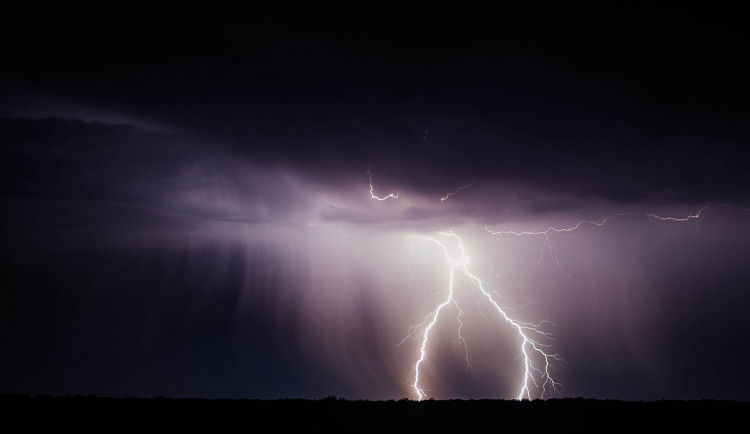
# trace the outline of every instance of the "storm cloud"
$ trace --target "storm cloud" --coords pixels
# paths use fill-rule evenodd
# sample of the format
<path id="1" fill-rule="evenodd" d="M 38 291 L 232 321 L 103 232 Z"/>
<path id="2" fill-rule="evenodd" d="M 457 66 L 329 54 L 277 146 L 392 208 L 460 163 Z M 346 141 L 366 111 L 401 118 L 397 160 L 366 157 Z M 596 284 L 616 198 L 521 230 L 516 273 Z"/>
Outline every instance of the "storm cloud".
<path id="1" fill-rule="evenodd" d="M 748 37 L 734 17 L 694 11 L 508 10 L 506 15 L 334 11 L 324 17 L 310 10 L 172 8 L 157 4 L 148 9 L 106 10 L 93 6 L 11 11 L 1 18 L 5 65 L 0 76 L 0 223 L 3 295 L 0 335 L 0 392 L 106 395 L 110 396 L 281 397 L 416 398 L 413 382 L 423 323 L 447 293 L 451 264 L 434 241 L 442 241 L 452 256 L 461 251 L 451 234 L 460 235 L 470 266 L 516 320 L 545 324 L 559 396 L 634 399 L 689 398 L 747 399 L 744 307 L 747 303 L 750 190 L 744 148 L 749 140 L 747 66 L 740 58 Z M 428 395 L 440 398 L 516 398 L 522 369 L 517 335 L 486 306 L 474 282 L 459 275 L 454 283 L 462 314 L 449 305 L 431 339 L 422 377 Z"/>

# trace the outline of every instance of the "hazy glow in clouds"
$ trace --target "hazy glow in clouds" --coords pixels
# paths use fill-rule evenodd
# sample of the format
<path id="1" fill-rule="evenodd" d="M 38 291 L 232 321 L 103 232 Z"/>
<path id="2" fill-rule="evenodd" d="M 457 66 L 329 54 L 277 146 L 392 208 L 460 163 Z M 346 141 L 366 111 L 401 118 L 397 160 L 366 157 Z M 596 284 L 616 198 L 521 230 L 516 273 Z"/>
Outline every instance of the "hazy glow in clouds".
<path id="1" fill-rule="evenodd" d="M 567 327 L 558 309 L 588 309 L 587 304 L 560 306 L 549 303 L 543 289 L 564 292 L 582 284 L 574 279 L 581 266 L 569 265 L 571 254 L 580 259 L 597 255 L 597 242 L 576 239 L 612 238 L 624 226 L 653 219 L 663 225 L 697 219 L 711 207 L 705 206 L 683 218 L 628 211 L 564 226 L 545 224 L 534 229 L 496 231 L 463 214 L 464 207 L 446 207 L 442 198 L 424 197 L 415 192 L 376 196 L 371 171 L 342 189 L 333 190 L 301 180 L 290 171 L 270 171 L 235 162 L 206 174 L 205 167 L 182 168 L 178 184 L 190 187 L 172 198 L 171 206 L 208 217 L 217 236 L 276 251 L 284 262 L 275 265 L 286 283 L 272 282 L 267 290 L 288 291 L 279 307 L 283 316 L 295 315 L 310 338 L 312 359 L 338 372 L 357 393 L 376 397 L 409 396 L 413 398 L 470 396 L 537 398 L 564 392 L 564 356 L 571 351 L 556 339 L 555 329 Z M 633 300 L 633 319 L 642 317 L 644 306 Z M 597 300 L 611 289 L 591 287 Z M 617 256 L 622 245 L 614 241 L 607 247 Z M 594 327 L 602 327 L 608 319 L 599 319 Z M 546 257 L 552 269 L 543 267 Z M 585 250 L 593 242 L 593 252 Z M 569 298 L 558 293 L 553 298 Z M 518 278 L 532 280 L 521 284 Z"/>
<path id="2" fill-rule="evenodd" d="M 431 383 L 440 383 L 442 359 L 456 360 L 438 344 L 450 335 L 450 331 L 438 317 L 449 304 L 456 313 L 446 312 L 457 325 L 456 346 L 461 347 L 467 370 L 472 369 L 473 353 L 469 351 L 469 342 L 476 342 L 477 346 L 498 345 L 498 351 L 506 354 L 492 370 L 522 379 L 518 399 L 541 397 L 553 392 L 556 384 L 550 374 L 550 361 L 559 357 L 548 350 L 550 334 L 544 330 L 549 324 L 520 321 L 505 311 L 518 309 L 522 303 L 495 291 L 488 282 L 478 277 L 461 238 L 453 232 L 433 232 L 428 227 L 440 224 L 440 201 L 424 198 L 415 200 L 391 194 L 382 199 L 373 194 L 372 173 L 368 170 L 370 196 L 378 202 L 362 201 L 362 184 L 355 182 L 350 191 L 338 196 L 306 189 L 289 174 L 258 171 L 240 164 L 235 174 L 217 171 L 217 176 L 208 176 L 199 168 L 183 169 L 180 184 L 195 186 L 174 199 L 173 206 L 216 213 L 216 220 L 241 222 L 270 221 L 255 229 L 244 228 L 238 232 L 216 228 L 226 236 L 244 238 L 250 243 L 268 244 L 285 252 L 281 256 L 293 258 L 290 263 L 307 263 L 303 273 L 289 271 L 306 289 L 295 296 L 305 305 L 303 314 L 312 328 L 320 333 L 316 340 L 323 353 L 333 353 L 326 363 L 351 372 L 358 382 L 364 378 L 359 370 L 375 361 L 360 359 L 360 348 L 350 353 L 339 339 L 352 339 L 341 332 L 347 330 L 355 332 L 357 304 L 366 303 L 366 308 L 385 336 L 391 336 L 397 330 L 391 325 L 409 321 L 426 308 L 428 314 L 420 324 L 409 326 L 409 338 L 419 333 L 422 339 L 394 341 L 386 354 L 379 354 L 377 358 L 402 357 L 387 364 L 392 370 L 380 372 L 380 376 L 393 376 L 390 380 L 379 378 L 369 380 L 382 383 L 411 378 L 414 397 L 420 400 L 432 395 Z M 271 198 L 301 198 L 283 219 L 273 222 L 273 213 L 262 200 L 248 205 L 239 200 L 243 192 L 230 188 L 235 185 L 263 184 L 275 188 L 271 195 L 266 187 L 256 189 Z M 409 373 L 395 363 L 414 351 L 415 343 L 419 349 L 419 358 Z M 301 255 L 290 246 L 307 245 L 307 253 Z M 468 234 L 473 231 L 464 222 L 457 227 Z M 490 384 L 494 383 L 497 372 L 486 373 Z M 495 364 L 493 360 L 478 362 L 479 366 Z M 379 204 L 386 198 L 400 199 L 386 204 Z M 500 342 L 487 333 L 505 336 Z M 316 223 L 301 226 L 306 217 Z M 417 251 L 428 259 L 415 259 Z M 522 340 L 514 345 L 509 342 L 514 337 Z M 226 181 L 234 175 L 236 183 Z M 486 348 L 477 354 L 489 354 Z M 442 392 L 450 397 L 451 389 Z M 413 213 L 418 207 L 423 213 Z M 421 247 L 415 250 L 417 240 Z"/>
<path id="3" fill-rule="evenodd" d="M 419 400 L 431 396 L 445 398 L 463 394 L 460 371 L 471 386 L 480 381 L 486 386 L 481 396 L 514 397 L 512 384 L 521 385 L 514 395 L 519 399 L 545 397 L 560 391 L 558 370 L 566 351 L 556 341 L 553 317 L 560 306 L 550 306 L 539 291 L 528 294 L 509 283 L 523 274 L 535 280 L 538 270 L 544 277 L 541 286 L 559 292 L 580 284 L 571 279 L 580 271 L 568 265 L 571 252 L 580 258 L 598 254 L 586 251 L 586 241 L 577 242 L 577 236 L 613 238 L 612 231 L 622 231 L 622 225 L 606 230 L 618 220 L 625 225 L 650 219 L 681 223 L 697 217 L 711 207 L 705 206 L 687 218 L 661 217 L 651 213 L 618 213 L 594 220 L 581 220 L 568 226 L 544 226 L 529 230 L 493 230 L 459 214 L 436 199 L 410 194 L 386 196 L 397 200 L 386 202 L 373 195 L 372 172 L 367 172 L 368 179 L 353 182 L 341 191 L 311 190 L 291 174 L 249 175 L 248 168 L 241 168 L 242 173 L 280 188 L 271 197 L 300 198 L 285 219 L 243 230 L 250 244 L 260 242 L 276 248 L 286 244 L 282 257 L 296 258 L 291 263 L 306 264 L 291 274 L 299 292 L 295 294 L 303 320 L 314 336 L 316 358 L 347 376 L 351 386 L 381 396 L 407 394 Z M 466 250 L 464 237 L 477 247 L 477 257 Z M 558 272 L 544 271 L 545 257 Z M 521 244 L 492 236 L 518 237 Z M 407 338 L 395 338 L 399 331 L 409 330 Z M 275 212 L 266 210 L 262 214 L 267 221 Z M 613 241 L 609 248 L 615 251 L 620 245 Z M 307 246 L 303 253 L 293 246 Z M 442 226 L 453 230 L 447 232 L 436 229 Z M 557 237 L 566 237 L 565 247 Z M 234 209 L 212 206 L 212 210 Z M 607 288 L 591 288 L 605 293 Z M 641 308 L 634 305 L 636 317 Z M 382 388 L 372 391 L 376 383 Z"/>
<path id="4" fill-rule="evenodd" d="M 170 8 L 124 9 L 104 20 L 95 9 L 66 6 L 59 10 L 12 8 L 0 16 L 8 45 L 0 78 L 0 282 L 4 288 L 0 318 L 0 393 L 98 394 L 108 396 L 303 398 L 507 398 L 551 396 L 553 378 L 558 396 L 628 399 L 750 399 L 750 378 L 743 376 L 750 353 L 742 344 L 750 332 L 746 309 L 750 302 L 750 186 L 746 164 L 748 64 L 735 54 L 747 47 L 739 14 L 662 10 L 599 15 L 589 9 L 531 10 L 532 21 L 510 13 L 465 21 L 455 11 L 390 17 L 343 12 L 311 20 L 309 11 L 210 8 L 183 8 L 177 20 Z M 530 342 L 546 346 L 547 360 Z M 540 324 L 539 334 L 521 325 Z"/>
<path id="5" fill-rule="evenodd" d="M 734 356 L 736 339 L 716 339 L 748 328 L 744 322 L 750 218 L 747 208 L 726 205 L 621 203 L 486 177 L 451 187 L 452 196 L 415 182 L 394 181 L 376 166 L 367 171 L 366 164 L 332 173 L 302 169 L 291 164 L 258 163 L 247 157 L 209 147 L 169 142 L 170 136 L 149 135 L 124 145 L 105 134 L 143 134 L 126 127 L 63 123 L 64 128 L 81 128 L 97 140 L 74 142 L 49 168 L 17 185 L 17 197 L 3 199 L 4 228 L 12 278 L 23 283 L 10 300 L 22 312 L 38 312 L 37 299 L 51 300 L 49 306 L 75 306 L 41 315 L 17 315 L 12 333 L 35 329 L 34 321 L 47 317 L 43 334 L 32 339 L 56 349 L 57 342 L 82 342 L 64 354 L 73 360 L 56 388 L 40 388 L 51 393 L 95 393 L 99 388 L 65 383 L 93 363 L 110 367 L 121 380 L 116 393 L 107 388 L 101 394 L 189 396 L 217 371 L 226 373 L 226 382 L 216 386 L 216 396 L 317 398 L 331 394 L 351 398 L 534 398 L 554 396 L 585 396 L 644 399 L 727 396 L 713 391 L 716 384 L 733 391 L 731 379 L 714 377 L 718 361 L 737 372 L 743 360 Z M 38 359 L 34 348 L 20 338 L 3 343 L 23 363 Z M 79 324 L 63 337 L 51 332 L 64 329 L 60 324 Z M 714 354 L 696 358 L 696 348 L 713 348 Z M 41 144 L 32 150 L 42 155 L 56 153 Z M 103 155 L 99 143 L 113 143 Z M 56 167 L 69 167 L 58 177 Z"/>

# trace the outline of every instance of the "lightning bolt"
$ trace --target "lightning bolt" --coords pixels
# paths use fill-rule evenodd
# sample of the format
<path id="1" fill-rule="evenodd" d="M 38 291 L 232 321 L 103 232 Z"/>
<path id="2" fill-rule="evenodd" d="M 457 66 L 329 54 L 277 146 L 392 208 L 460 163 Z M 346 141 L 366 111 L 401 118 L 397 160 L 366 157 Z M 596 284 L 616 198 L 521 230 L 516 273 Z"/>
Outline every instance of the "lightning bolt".
<path id="1" fill-rule="evenodd" d="M 489 289 L 490 285 L 470 269 L 471 261 L 461 237 L 452 231 L 438 232 L 436 236 L 424 236 L 425 240 L 436 245 L 447 266 L 448 282 L 444 290 L 439 292 L 443 297 L 437 306 L 427 314 L 421 322 L 410 327 L 406 337 L 399 343 L 399 347 L 421 330 L 418 356 L 412 370 L 413 380 L 410 385 L 420 402 L 429 396 L 423 385 L 422 371 L 429 352 L 429 344 L 438 323 L 446 314 L 447 309 L 453 307 L 456 313 L 454 318 L 457 324 L 456 342 L 463 347 L 467 371 L 471 366 L 469 346 L 463 334 L 462 309 L 456 296 L 457 291 L 477 290 L 471 293 L 481 313 L 487 319 L 477 298 L 486 300 L 493 312 L 511 328 L 519 339 L 517 351 L 523 357 L 523 369 L 517 396 L 517 400 L 532 399 L 532 395 L 542 398 L 557 391 L 560 385 L 550 373 L 554 361 L 564 361 L 559 355 L 549 351 L 550 345 L 544 342 L 552 339 L 552 334 L 544 330 L 545 325 L 554 325 L 551 321 L 545 320 L 538 323 L 525 322 L 511 317 L 507 311 L 513 308 L 505 308 L 497 301 L 504 298 L 495 291 Z M 486 226 L 485 230 L 493 236 L 539 236 L 545 238 L 535 267 L 540 264 L 546 252 L 554 263 L 567 273 L 558 256 L 557 250 L 552 242 L 551 235 L 575 232 L 586 226 L 603 227 L 615 218 L 636 214 L 634 212 L 612 214 L 600 220 L 581 220 L 569 227 L 542 226 L 531 230 L 517 231 L 507 230 L 495 231 Z M 700 219 L 704 212 L 714 205 L 707 205 L 684 217 L 664 216 L 649 212 L 646 216 L 663 221 L 685 222 L 694 219 Z M 398 197 L 398 193 L 380 197 L 374 194 L 371 173 L 368 168 L 371 197 L 379 201 Z M 442 202 L 475 183 L 473 178 L 471 182 L 441 197 Z M 414 278 L 411 265 L 415 257 L 413 241 L 409 265 L 410 289 Z M 750 213 L 750 208 L 724 204 L 717 205 L 738 208 Z M 449 248 L 449 241 L 454 243 L 453 248 Z"/>
<path id="2" fill-rule="evenodd" d="M 448 266 L 448 283 L 445 298 L 434 310 L 429 313 L 421 323 L 411 327 L 409 334 L 404 341 L 415 333 L 416 329 L 424 327 L 418 358 L 413 368 L 414 380 L 411 386 L 421 402 L 427 395 L 420 382 L 421 368 L 427 357 L 430 337 L 444 310 L 452 304 L 458 311 L 456 318 L 458 322 L 457 341 L 464 347 L 466 358 L 467 370 L 470 366 L 469 351 L 466 341 L 461 332 L 461 317 L 463 313 L 455 297 L 457 274 L 464 277 L 486 299 L 500 318 L 513 329 L 521 340 L 518 350 L 523 356 L 524 371 L 517 399 L 531 399 L 531 389 L 539 390 L 542 397 L 556 389 L 559 384 L 551 377 L 550 370 L 552 360 L 562 360 L 558 355 L 547 352 L 548 344 L 541 343 L 539 339 L 551 339 L 551 335 L 541 329 L 544 324 L 553 324 L 547 320 L 537 324 L 519 321 L 510 317 L 495 299 L 487 287 L 489 285 L 469 269 L 471 262 L 461 238 L 453 232 L 438 232 L 441 237 L 454 239 L 458 247 L 458 253 L 452 254 L 446 243 L 435 237 L 425 236 L 427 240 L 438 246 Z"/>
<path id="3" fill-rule="evenodd" d="M 540 255 L 533 269 L 540 264 L 546 250 L 551 260 L 562 270 L 569 275 L 569 273 L 562 264 L 559 259 L 557 251 L 550 239 L 550 234 L 557 233 L 567 233 L 575 231 L 583 226 L 590 225 L 601 227 L 613 219 L 627 215 L 633 215 L 634 212 L 620 213 L 609 216 L 597 221 L 591 220 L 582 220 L 573 226 L 564 228 L 558 228 L 550 226 L 542 230 L 542 227 L 527 231 L 494 231 L 485 226 L 486 231 L 493 235 L 530 236 L 544 236 L 544 242 L 540 251 Z"/>
<path id="4" fill-rule="evenodd" d="M 443 201 L 447 200 L 450 197 L 456 194 L 460 191 L 469 187 L 473 185 L 475 181 L 474 177 L 470 183 L 460 187 L 452 192 L 449 193 L 442 197 L 441 198 L 440 200 Z"/>
<path id="5" fill-rule="evenodd" d="M 400 191 L 394 194 L 395 193 L 388 194 L 387 196 L 381 197 L 378 196 L 374 194 L 374 189 L 372 179 L 372 174 L 370 170 L 368 169 L 366 173 L 369 177 L 369 182 L 370 192 L 371 198 L 375 199 L 379 201 L 384 201 L 390 198 L 394 198 L 394 199 L 398 198 Z"/>
<path id="6" fill-rule="evenodd" d="M 712 207 L 723 207 L 727 208 L 740 209 L 746 212 L 750 212 L 750 208 L 743 206 L 724 203 L 718 203 L 716 204 L 712 204 L 706 205 L 702 207 L 695 212 L 685 217 L 674 217 L 670 216 L 664 217 L 665 216 L 660 216 L 654 213 L 647 213 L 646 215 L 653 218 L 664 221 L 669 221 L 684 222 L 688 221 L 692 219 L 700 219 L 705 211 Z"/>
<path id="7" fill-rule="evenodd" d="M 699 219 L 702 213 L 712 205 L 706 205 L 694 213 L 687 216 L 683 218 L 673 217 L 664 217 L 657 215 L 653 213 L 647 213 L 647 216 L 664 221 L 671 221 L 684 222 L 693 219 Z"/>

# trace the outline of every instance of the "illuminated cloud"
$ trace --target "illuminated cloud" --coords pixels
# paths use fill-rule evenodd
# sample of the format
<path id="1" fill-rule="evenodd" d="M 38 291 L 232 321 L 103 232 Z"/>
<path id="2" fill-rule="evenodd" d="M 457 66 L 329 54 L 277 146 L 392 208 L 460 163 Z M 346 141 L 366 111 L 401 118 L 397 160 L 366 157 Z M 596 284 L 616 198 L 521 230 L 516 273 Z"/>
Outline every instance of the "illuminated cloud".
<path id="1" fill-rule="evenodd" d="M 691 398 L 748 399 L 745 338 L 750 236 L 750 188 L 743 151 L 748 139 L 743 93 L 747 68 L 725 55 L 745 46 L 720 30 L 701 36 L 676 21 L 654 23 L 641 16 L 635 28 L 624 15 L 605 25 L 593 19 L 574 25 L 554 14 L 529 21 L 507 16 L 476 24 L 489 32 L 485 40 L 443 25 L 437 35 L 423 18 L 386 28 L 354 20 L 344 36 L 311 20 L 260 14 L 205 15 L 206 26 L 187 25 L 189 20 L 142 21 L 140 12 L 124 11 L 120 22 L 83 21 L 69 10 L 3 18 L 2 36 L 27 35 L 25 42 L 8 48 L 0 85 L 2 280 L 6 291 L 0 333 L 0 392 L 130 396 L 411 398 L 530 398 L 562 396 L 632 399 Z M 662 33 L 678 35 L 686 47 L 661 39 Z M 644 33 L 643 40 L 630 39 L 633 27 Z M 567 31 L 590 28 L 583 38 Z"/>

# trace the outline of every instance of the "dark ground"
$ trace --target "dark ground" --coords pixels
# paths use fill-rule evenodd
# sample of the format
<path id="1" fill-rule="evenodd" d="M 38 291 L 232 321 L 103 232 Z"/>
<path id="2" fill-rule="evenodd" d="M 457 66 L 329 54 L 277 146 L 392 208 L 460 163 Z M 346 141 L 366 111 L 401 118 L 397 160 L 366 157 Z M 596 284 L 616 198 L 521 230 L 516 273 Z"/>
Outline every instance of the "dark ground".
<path id="1" fill-rule="evenodd" d="M 367 431 L 386 428 L 450 428 L 489 427 L 520 432 L 550 429 L 565 432 L 595 431 L 600 432 L 634 430 L 651 432 L 655 429 L 668 429 L 671 433 L 678 429 L 705 429 L 714 432 L 742 431 L 746 426 L 746 416 L 750 410 L 750 402 L 705 400 L 685 401 L 666 400 L 645 402 L 585 399 L 558 399 L 527 401 L 486 400 L 394 401 L 353 401 L 330 397 L 318 400 L 250 400 L 142 398 L 113 399 L 88 396 L 53 397 L 48 396 L 2 395 L 0 399 L 0 411 L 4 425 L 35 431 L 39 429 L 72 429 L 76 432 L 92 430 L 162 430 L 189 429 L 193 431 L 270 430 L 293 427 L 318 430 L 344 429 L 348 431 Z"/>

